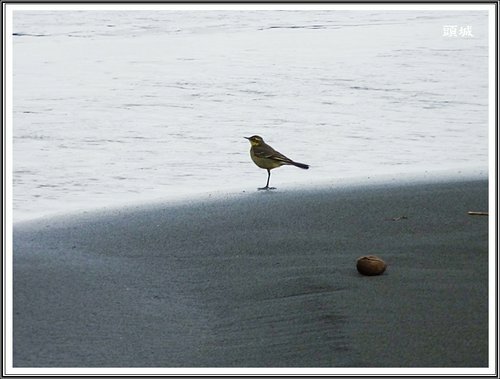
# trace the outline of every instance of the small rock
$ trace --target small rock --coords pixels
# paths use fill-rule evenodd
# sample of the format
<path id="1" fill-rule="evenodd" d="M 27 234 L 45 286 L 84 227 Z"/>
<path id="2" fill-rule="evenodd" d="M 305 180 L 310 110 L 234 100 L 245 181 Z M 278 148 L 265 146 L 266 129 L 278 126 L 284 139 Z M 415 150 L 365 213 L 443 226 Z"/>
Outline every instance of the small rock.
<path id="1" fill-rule="evenodd" d="M 360 274 L 365 275 L 373 276 L 382 274 L 386 268 L 386 264 L 383 260 L 376 256 L 371 255 L 367 256 L 363 256 L 357 259 L 357 269 Z"/>

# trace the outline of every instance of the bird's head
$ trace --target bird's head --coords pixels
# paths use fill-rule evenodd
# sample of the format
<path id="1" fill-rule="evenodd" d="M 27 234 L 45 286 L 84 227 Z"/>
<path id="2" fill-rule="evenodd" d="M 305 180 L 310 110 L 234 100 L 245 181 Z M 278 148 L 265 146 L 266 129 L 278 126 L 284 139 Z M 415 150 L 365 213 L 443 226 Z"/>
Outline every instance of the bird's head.
<path id="1" fill-rule="evenodd" d="M 257 146 L 263 143 L 264 142 L 263 138 L 257 135 L 254 135 L 250 137 L 243 137 L 249 140 L 252 146 Z"/>

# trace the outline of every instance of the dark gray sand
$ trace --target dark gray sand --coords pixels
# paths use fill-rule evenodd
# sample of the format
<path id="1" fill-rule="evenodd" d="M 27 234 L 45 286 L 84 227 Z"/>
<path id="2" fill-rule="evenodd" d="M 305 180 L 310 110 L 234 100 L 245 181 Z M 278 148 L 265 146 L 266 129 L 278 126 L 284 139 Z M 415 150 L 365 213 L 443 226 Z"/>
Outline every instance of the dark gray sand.
<path id="1" fill-rule="evenodd" d="M 227 200 L 193 203 L 181 206 L 159 205 L 63 219 L 53 219 L 14 225 L 14 366 L 19 367 L 206 367 L 437 367 L 486 367 L 488 363 L 488 217 L 468 216 L 467 211 L 488 211 L 488 181 L 460 182 L 364 187 L 317 191 L 283 191 L 246 193 Z M 383 276 L 365 277 L 356 272 L 356 258 L 366 254 L 377 254 L 389 264 Z"/>

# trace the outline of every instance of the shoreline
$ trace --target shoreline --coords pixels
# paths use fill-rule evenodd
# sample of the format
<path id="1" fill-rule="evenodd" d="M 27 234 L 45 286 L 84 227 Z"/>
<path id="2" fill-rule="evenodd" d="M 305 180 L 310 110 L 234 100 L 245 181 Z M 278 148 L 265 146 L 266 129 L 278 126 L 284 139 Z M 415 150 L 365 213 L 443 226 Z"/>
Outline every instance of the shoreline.
<path id="1" fill-rule="evenodd" d="M 481 180 L 488 180 L 488 172 L 477 168 L 464 168 L 459 170 L 455 169 L 438 170 L 426 172 L 419 171 L 402 174 L 388 173 L 372 177 L 362 176 L 344 177 L 316 182 L 311 186 L 304 190 L 305 182 L 285 182 L 280 184 L 276 192 L 285 193 L 301 191 L 314 192 L 341 190 L 345 188 L 352 189 L 385 186 L 391 187 L 401 185 L 429 184 L 476 181 Z M 230 201 L 241 197 L 245 198 L 253 192 L 258 193 L 257 186 L 253 187 L 247 186 L 243 189 L 239 187 L 213 188 L 198 192 L 194 191 L 170 196 L 152 196 L 146 199 L 133 201 L 127 200 L 117 201 L 110 205 L 104 203 L 90 207 L 74 205 L 67 210 L 47 213 L 40 213 L 35 216 L 13 217 L 13 225 L 20 225 L 33 222 L 41 222 L 45 220 L 103 214 L 121 210 L 136 209 L 151 206 L 180 206 L 209 201 Z M 14 209 L 13 214 L 17 214 Z"/>
<path id="2" fill-rule="evenodd" d="M 459 180 L 450 182 L 393 184 L 261 193 L 174 205 L 161 203 L 14 224 L 14 367 L 418 367 L 488 367 L 488 217 L 468 216 L 467 211 L 488 211 L 488 180 Z M 354 268 L 357 257 L 371 254 L 379 255 L 389 265 L 384 275 L 363 278 Z"/>

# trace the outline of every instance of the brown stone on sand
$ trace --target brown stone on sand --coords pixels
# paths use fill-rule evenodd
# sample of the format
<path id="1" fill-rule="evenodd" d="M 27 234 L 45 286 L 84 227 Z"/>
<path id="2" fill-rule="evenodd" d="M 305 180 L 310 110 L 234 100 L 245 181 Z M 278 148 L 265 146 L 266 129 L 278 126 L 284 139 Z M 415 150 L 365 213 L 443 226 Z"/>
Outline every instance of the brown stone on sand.
<path id="1" fill-rule="evenodd" d="M 371 276 L 378 275 L 382 274 L 386 268 L 386 264 L 383 260 L 376 256 L 371 255 L 367 256 L 363 256 L 357 259 L 357 269 L 360 274 Z"/>

